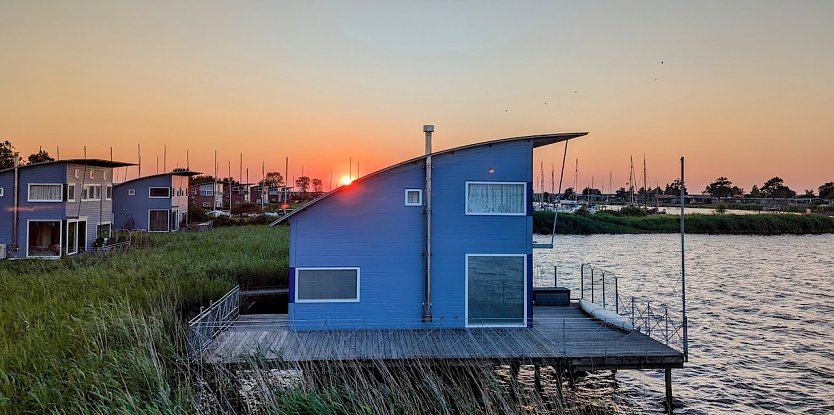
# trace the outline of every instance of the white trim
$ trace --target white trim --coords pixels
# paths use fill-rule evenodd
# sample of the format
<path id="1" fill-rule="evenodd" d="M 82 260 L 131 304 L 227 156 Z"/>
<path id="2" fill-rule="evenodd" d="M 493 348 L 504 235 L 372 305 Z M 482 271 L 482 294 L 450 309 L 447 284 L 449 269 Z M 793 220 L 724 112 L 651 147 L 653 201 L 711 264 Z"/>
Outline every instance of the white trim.
<path id="1" fill-rule="evenodd" d="M 526 216 L 529 202 L 527 199 L 527 182 L 517 182 L 485 181 L 465 181 L 465 191 L 464 195 L 465 209 L 464 213 L 468 216 Z M 524 203 L 523 212 L 519 213 L 500 213 L 478 212 L 474 212 L 470 213 L 468 209 L 468 204 L 469 184 L 491 184 L 514 185 L 523 185 L 524 189 L 523 193 L 524 195 Z"/>
<path id="2" fill-rule="evenodd" d="M 128 189 L 128 196 L 135 196 L 135 189 L 131 188 L 132 189 Z"/>
<path id="3" fill-rule="evenodd" d="M 422 206 L 423 204 L 423 190 L 421 189 L 412 188 L 409 188 L 405 189 L 405 206 Z M 416 203 L 409 203 L 408 199 L 409 192 L 415 192 L 415 191 L 419 193 L 418 202 Z"/>
<path id="4" fill-rule="evenodd" d="M 67 183 L 67 202 L 75 202 L 77 201 L 76 192 L 77 187 L 75 183 Z M 73 191 L 72 193 L 72 197 L 70 200 L 70 196 L 69 189 L 71 186 Z"/>
<path id="5" fill-rule="evenodd" d="M 25 232 L 26 236 L 25 253 L 27 258 L 52 259 L 60 259 L 64 249 L 63 244 L 63 220 L 45 219 L 30 219 L 32 220 L 27 220 L 27 224 Z M 58 245 L 59 256 L 29 256 L 29 243 L 30 223 L 32 222 L 57 222 L 59 225 L 59 233 Z"/>
<path id="6" fill-rule="evenodd" d="M 29 183 L 27 189 L 27 202 L 46 203 L 63 203 L 63 183 Z M 31 186 L 59 186 L 61 189 L 61 196 L 60 200 L 48 200 L 30 199 L 31 191 Z"/>
<path id="7" fill-rule="evenodd" d="M 467 328 L 472 327 L 526 327 L 528 323 L 528 304 L 529 300 L 528 295 L 528 274 L 527 254 L 465 254 L 465 271 L 464 292 L 465 308 L 464 313 L 465 317 L 464 321 Z M 478 256 L 482 257 L 486 256 L 497 257 L 517 257 L 519 256 L 524 258 L 524 312 L 523 322 L 519 324 L 469 324 L 468 295 L 469 265 L 469 256 Z"/>
<path id="8" fill-rule="evenodd" d="M 80 202 L 97 201 L 101 201 L 102 184 L 91 183 L 93 184 L 82 184 L 81 188 Z M 99 197 L 95 199 L 95 188 L 99 188 Z M 87 189 L 87 198 L 84 197 L 84 190 Z"/>
<path id="9" fill-rule="evenodd" d="M 361 293 L 360 276 L 361 272 L 359 267 L 297 267 L 295 270 L 294 293 L 294 303 L 356 303 L 360 302 L 360 291 Z M 308 299 L 306 300 L 298 298 L 298 291 L 299 271 L 304 270 L 356 270 L 356 299 Z"/>
<path id="10" fill-rule="evenodd" d="M 109 201 L 112 200 L 113 190 L 113 186 L 111 185 L 105 185 L 103 191 L 104 189 L 104 195 L 105 200 Z M 108 191 L 109 189 L 110 194 L 109 196 L 107 195 Z"/>
<path id="11" fill-rule="evenodd" d="M 78 254 L 82 249 L 86 250 L 87 233 L 87 229 L 88 221 L 87 217 L 79 217 L 81 218 L 68 219 L 66 220 L 67 224 L 66 233 L 68 234 L 69 223 L 76 223 L 76 229 L 75 240 L 71 243 L 67 240 L 68 244 L 65 249 L 69 248 L 70 246 L 74 246 L 76 250 L 72 252 L 63 251 L 67 256 L 72 255 Z M 80 243 L 79 238 L 80 232 L 79 232 L 82 228 L 79 224 L 83 222 L 84 224 L 83 230 L 84 230 L 85 239 L 83 244 Z"/>
<path id="12" fill-rule="evenodd" d="M 170 219 L 171 213 L 170 209 L 149 209 L 148 212 L 147 231 L 150 232 L 154 232 L 158 233 L 165 232 L 170 232 Z M 150 216 L 152 211 L 163 211 L 167 212 L 166 227 L 167 229 L 163 231 L 155 230 L 151 230 L 150 227 L 151 223 Z"/>
<path id="13" fill-rule="evenodd" d="M 148 187 L 148 197 L 151 198 L 171 198 L 172 190 L 171 192 L 171 187 L 158 186 L 154 186 L 152 187 Z M 167 189 L 169 195 L 165 196 L 152 196 L 151 194 L 151 190 L 153 189 Z"/>

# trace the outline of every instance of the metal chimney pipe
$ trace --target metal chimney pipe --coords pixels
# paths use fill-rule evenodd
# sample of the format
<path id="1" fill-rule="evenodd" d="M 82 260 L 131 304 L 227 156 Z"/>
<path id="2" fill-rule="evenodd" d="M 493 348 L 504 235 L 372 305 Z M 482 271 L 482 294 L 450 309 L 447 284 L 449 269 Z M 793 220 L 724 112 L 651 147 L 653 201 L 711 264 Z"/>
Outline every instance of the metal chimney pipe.
<path id="1" fill-rule="evenodd" d="M 431 199 L 432 195 L 431 184 L 432 162 L 431 147 L 432 134 L 434 130 L 434 125 L 424 125 L 423 130 L 425 134 L 425 152 L 426 156 L 425 173 L 425 187 L 424 194 L 425 206 L 424 210 L 425 234 L 425 290 L 423 304 L 422 323 L 432 323 L 431 298 L 431 213 L 432 206 Z"/>
<path id="2" fill-rule="evenodd" d="M 14 168 L 14 178 L 13 189 L 14 193 L 13 198 L 13 216 L 12 247 L 13 251 L 17 252 L 19 248 L 18 243 L 18 229 L 19 189 L 19 157 L 18 153 L 14 153 L 13 156 L 14 160 L 13 164 Z"/>

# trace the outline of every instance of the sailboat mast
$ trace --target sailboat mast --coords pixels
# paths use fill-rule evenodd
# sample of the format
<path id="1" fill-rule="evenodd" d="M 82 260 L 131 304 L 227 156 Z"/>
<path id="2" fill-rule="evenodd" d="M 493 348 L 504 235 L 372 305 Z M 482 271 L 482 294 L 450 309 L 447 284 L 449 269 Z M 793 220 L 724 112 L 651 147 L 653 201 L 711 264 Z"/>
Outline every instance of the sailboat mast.
<path id="1" fill-rule="evenodd" d="M 633 206 L 635 201 L 634 198 L 634 175 L 633 160 L 633 156 L 630 156 L 630 164 L 629 183 L 630 201 L 630 205 Z"/>
<path id="2" fill-rule="evenodd" d="M 644 153 L 643 167 L 644 199 L 644 210 L 648 209 L 647 208 L 648 190 L 647 177 L 646 160 L 645 155 Z"/>

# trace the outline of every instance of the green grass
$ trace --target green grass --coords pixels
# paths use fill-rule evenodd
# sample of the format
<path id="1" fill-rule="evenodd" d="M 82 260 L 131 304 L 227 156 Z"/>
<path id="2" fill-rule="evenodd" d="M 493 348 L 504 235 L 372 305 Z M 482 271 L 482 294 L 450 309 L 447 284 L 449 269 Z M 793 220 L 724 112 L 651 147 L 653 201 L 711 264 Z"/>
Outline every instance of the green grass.
<path id="1" fill-rule="evenodd" d="M 3 261 L 0 266 L 0 413 L 187 413 L 192 393 L 188 378 L 188 365 L 183 364 L 183 325 L 200 307 L 221 296 L 238 282 L 246 285 L 285 284 L 287 279 L 288 228 L 234 227 L 203 233 L 182 233 L 166 235 L 142 235 L 136 238 L 138 249 L 127 253 L 69 258 L 58 261 Z"/>
<path id="2" fill-rule="evenodd" d="M 695 214 L 685 216 L 685 228 L 687 233 L 702 234 L 753 234 L 758 235 L 834 233 L 834 218 L 817 214 L 758 214 L 744 215 L 722 214 Z M 558 216 L 556 232 L 560 234 L 629 234 L 652 233 L 679 233 L 679 217 L 671 215 L 654 215 L 636 216 L 624 215 L 608 212 L 600 212 L 594 215 L 563 214 Z M 534 215 L 534 233 L 547 234 L 552 233 L 553 213 L 536 211 Z"/>

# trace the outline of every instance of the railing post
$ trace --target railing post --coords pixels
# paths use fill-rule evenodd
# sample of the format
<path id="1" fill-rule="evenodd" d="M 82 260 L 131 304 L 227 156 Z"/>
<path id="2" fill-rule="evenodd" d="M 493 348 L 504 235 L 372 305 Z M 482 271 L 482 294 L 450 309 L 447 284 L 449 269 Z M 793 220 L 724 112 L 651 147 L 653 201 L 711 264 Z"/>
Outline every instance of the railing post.
<path id="1" fill-rule="evenodd" d="M 558 286 L 558 264 L 554 266 L 554 288 Z"/>
<path id="2" fill-rule="evenodd" d="M 606 307 L 606 286 L 605 271 L 602 271 L 602 304 L 604 310 Z"/>
<path id="3" fill-rule="evenodd" d="M 668 325 L 669 321 L 668 318 L 668 306 L 664 306 L 664 310 L 665 330 L 664 337 L 666 345 L 670 344 L 669 343 L 669 329 Z"/>
<path id="4" fill-rule="evenodd" d="M 632 327 L 634 327 L 635 323 L 635 303 L 633 295 L 631 298 L 631 319 Z"/>
<path id="5" fill-rule="evenodd" d="M 595 289 L 594 272 L 594 268 L 592 267 L 590 268 L 591 274 L 591 302 L 595 304 L 595 297 L 594 293 Z"/>
<path id="6" fill-rule="evenodd" d="M 581 283 L 581 293 L 580 298 L 583 299 L 584 299 L 584 268 L 585 264 L 584 263 L 580 265 Z"/>
<path id="7" fill-rule="evenodd" d="M 646 313 L 647 329 L 647 334 L 650 338 L 651 336 L 652 322 L 651 313 L 652 315 L 650 300 L 647 300 L 647 309 Z"/>
<path id="8" fill-rule="evenodd" d="M 619 304 L 618 285 L 618 277 L 615 273 L 614 277 L 615 281 L 615 313 L 619 315 Z"/>

